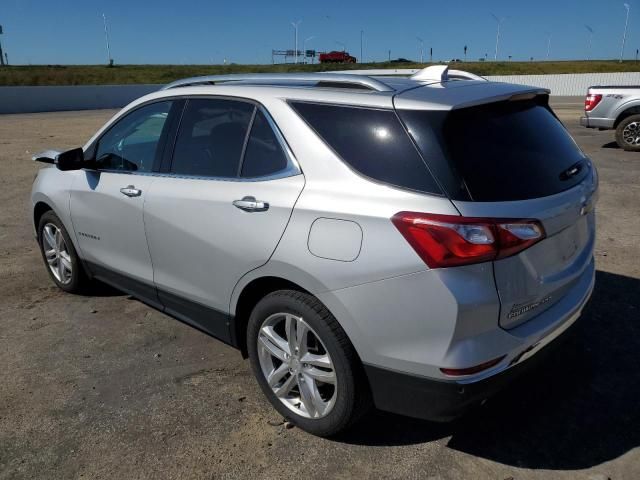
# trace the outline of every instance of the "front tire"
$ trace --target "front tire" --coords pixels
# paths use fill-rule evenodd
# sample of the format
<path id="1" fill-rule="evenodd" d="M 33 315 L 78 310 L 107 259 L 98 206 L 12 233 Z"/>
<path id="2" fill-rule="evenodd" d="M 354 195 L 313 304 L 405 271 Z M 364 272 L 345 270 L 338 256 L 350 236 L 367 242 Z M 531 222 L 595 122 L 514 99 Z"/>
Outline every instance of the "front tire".
<path id="1" fill-rule="evenodd" d="M 369 394 L 363 371 L 356 353 L 345 333 L 330 312 L 313 296 L 298 291 L 280 290 L 265 296 L 255 307 L 249 319 L 247 331 L 247 343 L 251 366 L 261 388 L 276 410 L 293 424 L 310 433 L 320 436 L 332 436 L 348 428 L 368 410 Z"/>
<path id="2" fill-rule="evenodd" d="M 47 211 L 41 217 L 38 227 L 38 242 L 44 263 L 51 278 L 60 289 L 70 293 L 78 293 L 88 282 L 79 258 L 67 231 L 60 219 L 53 211 Z"/>
<path id="3" fill-rule="evenodd" d="M 617 145 L 627 151 L 640 151 L 640 115 L 631 115 L 622 120 L 617 127 L 615 136 Z"/>

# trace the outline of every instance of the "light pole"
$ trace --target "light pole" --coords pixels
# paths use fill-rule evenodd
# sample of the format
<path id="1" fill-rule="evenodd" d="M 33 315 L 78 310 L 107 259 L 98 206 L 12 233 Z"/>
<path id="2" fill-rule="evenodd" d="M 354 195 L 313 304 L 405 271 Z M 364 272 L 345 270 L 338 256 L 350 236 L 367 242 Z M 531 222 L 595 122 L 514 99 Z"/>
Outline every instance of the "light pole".
<path id="1" fill-rule="evenodd" d="M 547 49 L 546 60 L 549 61 L 552 35 L 553 34 L 549 33 L 547 41 Z"/>
<path id="2" fill-rule="evenodd" d="M 622 44 L 620 58 L 620 64 L 623 60 L 624 50 L 626 39 L 627 30 L 629 18 L 630 9 L 630 5 L 628 3 L 624 3 L 624 7 L 626 8 L 626 17 L 624 30 Z"/>
<path id="3" fill-rule="evenodd" d="M 300 22 L 301 24 L 301 19 L 296 22 L 291 22 L 291 24 L 294 28 L 295 32 L 294 41 L 294 63 L 297 64 L 298 62 L 298 29 Z"/>
<path id="4" fill-rule="evenodd" d="M 0 44 L 0 66 L 5 66 L 5 57 L 3 54 L 1 43 Z M 2 27 L 0 24 L 0 36 L 3 32 Z M 8 64 L 8 58 L 6 64 L 7 66 Z"/>
<path id="5" fill-rule="evenodd" d="M 311 40 L 315 38 L 315 36 L 311 36 L 303 40 L 303 47 L 304 63 L 306 63 L 306 56 L 307 58 L 306 51 L 306 43 Z"/>
<path id="6" fill-rule="evenodd" d="M 364 63 L 363 48 L 363 37 L 364 31 L 362 30 L 360 30 L 360 63 Z"/>
<path id="7" fill-rule="evenodd" d="M 110 52 L 110 47 L 108 31 L 106 15 L 103 12 L 102 16 L 103 16 L 104 29 L 107 54 L 107 62 L 108 66 L 113 64 L 112 58 Z"/>
<path id="8" fill-rule="evenodd" d="M 587 54 L 587 60 L 591 60 L 591 55 L 592 43 L 594 32 L 593 28 L 588 25 L 585 25 L 585 27 L 589 33 L 588 47 Z"/>
<path id="9" fill-rule="evenodd" d="M 420 37 L 416 37 L 416 38 L 420 44 L 420 50 L 419 48 L 420 56 L 420 63 L 423 63 L 424 45 L 424 41 Z"/>
<path id="10" fill-rule="evenodd" d="M 500 35 L 500 28 L 505 19 L 504 17 L 498 18 L 495 14 L 491 13 L 491 16 L 496 20 L 497 26 L 496 43 L 495 50 L 494 61 L 497 61 L 499 45 Z"/>

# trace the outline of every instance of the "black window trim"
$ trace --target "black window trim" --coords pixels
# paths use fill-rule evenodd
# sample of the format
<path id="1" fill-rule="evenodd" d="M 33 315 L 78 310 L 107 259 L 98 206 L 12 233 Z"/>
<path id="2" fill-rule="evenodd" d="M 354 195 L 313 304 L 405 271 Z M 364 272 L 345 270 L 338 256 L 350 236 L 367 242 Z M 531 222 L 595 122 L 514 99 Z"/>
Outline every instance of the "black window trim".
<path id="1" fill-rule="evenodd" d="M 388 108 L 377 106 L 346 104 L 331 102 L 311 101 L 307 100 L 287 99 L 286 102 L 291 109 L 315 134 L 320 141 L 352 172 L 359 177 L 378 185 L 389 187 L 423 195 L 430 195 L 435 197 L 448 198 L 446 193 L 438 179 L 431 171 L 414 141 L 407 131 L 406 127 L 393 107 Z M 360 109 L 365 110 L 369 110 L 384 111 L 393 113 L 407 137 L 429 174 L 433 179 L 440 192 L 427 192 L 406 187 L 374 178 L 366 175 L 353 168 L 323 137 L 304 117 L 295 107 L 296 103 L 303 104 Z"/>
<path id="2" fill-rule="evenodd" d="M 279 128 L 265 107 L 259 102 L 255 100 L 243 97 L 237 97 L 225 95 L 214 95 L 210 94 L 196 95 L 181 95 L 180 98 L 185 100 L 180 117 L 180 120 L 172 132 L 173 138 L 173 144 L 170 149 L 170 155 L 171 159 L 169 163 L 166 171 L 162 171 L 154 172 L 154 175 L 171 178 L 181 178 L 203 180 L 238 182 L 254 182 L 274 180 L 299 175 L 303 173 L 299 164 Z M 171 171 L 179 129 L 181 125 L 184 112 L 187 107 L 189 99 L 198 99 L 227 100 L 247 103 L 251 104 L 255 107 L 246 133 L 239 164 L 239 168 L 236 177 L 227 177 L 200 175 L 176 174 Z M 277 172 L 267 175 L 256 177 L 241 177 L 240 174 L 246 152 L 246 148 L 256 114 L 258 110 L 264 115 L 287 159 L 287 166 L 283 169 Z"/>

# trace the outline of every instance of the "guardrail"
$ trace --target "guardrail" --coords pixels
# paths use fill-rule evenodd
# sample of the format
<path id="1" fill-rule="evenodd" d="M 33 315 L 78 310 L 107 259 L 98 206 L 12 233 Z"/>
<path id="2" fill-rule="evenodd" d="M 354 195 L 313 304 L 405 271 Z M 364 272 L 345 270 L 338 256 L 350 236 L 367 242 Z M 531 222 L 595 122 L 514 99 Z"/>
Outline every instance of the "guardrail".
<path id="1" fill-rule="evenodd" d="M 142 85 L 32 86 L 22 86 L 0 87 L 0 113 L 23 113 L 51 111 L 79 110 L 121 108 L 133 100 L 162 87 L 162 85 L 146 84 Z M 616 73 L 559 74 L 551 75 L 510 75 L 485 77 L 491 81 L 496 81 L 523 84 L 550 89 L 553 96 L 584 96 L 589 86 L 596 85 L 640 85 L 640 72 Z M 418 70 L 378 70 L 371 74 L 382 75 L 405 74 L 414 73 Z"/>

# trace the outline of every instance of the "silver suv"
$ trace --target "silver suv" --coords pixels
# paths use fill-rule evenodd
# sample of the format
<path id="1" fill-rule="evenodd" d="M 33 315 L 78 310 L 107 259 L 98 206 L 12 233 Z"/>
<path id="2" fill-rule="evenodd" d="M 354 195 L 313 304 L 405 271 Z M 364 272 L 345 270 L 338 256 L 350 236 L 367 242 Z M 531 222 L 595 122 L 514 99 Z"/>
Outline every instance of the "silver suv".
<path id="1" fill-rule="evenodd" d="M 303 429 L 318 435 L 332 435 L 348 427 L 372 405 L 384 410 L 427 419 L 448 420 L 484 400 L 534 361 L 530 359 L 577 320 L 594 287 L 594 208 L 597 188 L 597 172 L 549 108 L 547 90 L 447 76 L 446 68 L 435 67 L 405 79 L 345 74 L 267 75 L 203 77 L 176 82 L 123 108 L 81 149 L 39 154 L 35 159 L 53 164 L 40 170 L 32 190 L 33 222 L 45 264 L 54 282 L 64 291 L 77 292 L 92 278 L 111 284 L 160 310 L 239 349 L 250 361 L 260 387 L 278 412 Z"/>

